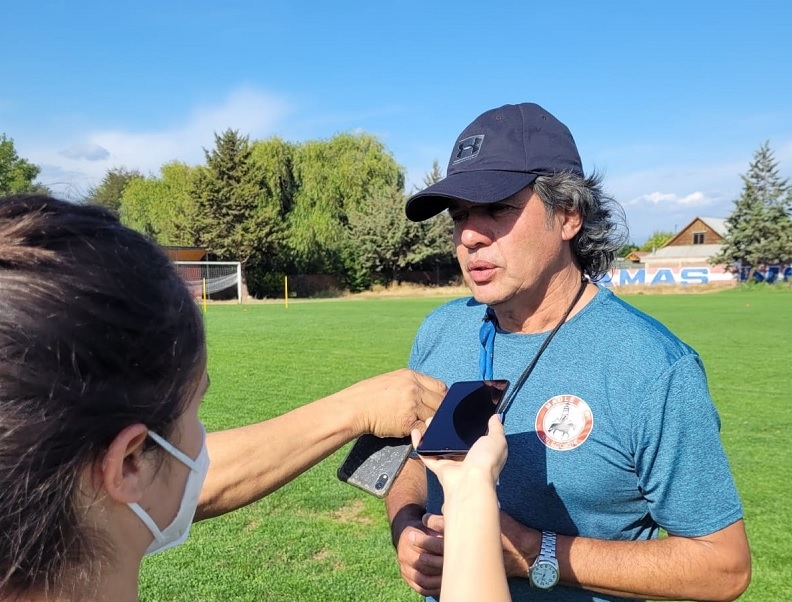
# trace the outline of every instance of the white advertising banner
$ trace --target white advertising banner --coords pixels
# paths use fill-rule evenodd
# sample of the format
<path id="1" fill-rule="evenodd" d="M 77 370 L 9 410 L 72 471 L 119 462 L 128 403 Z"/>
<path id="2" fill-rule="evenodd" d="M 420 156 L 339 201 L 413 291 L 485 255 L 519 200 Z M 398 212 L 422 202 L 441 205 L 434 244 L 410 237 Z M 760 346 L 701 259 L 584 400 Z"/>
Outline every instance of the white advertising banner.
<path id="1" fill-rule="evenodd" d="M 597 282 L 605 286 L 656 285 L 700 285 L 715 282 L 727 282 L 735 280 L 735 275 L 727 272 L 721 267 L 705 266 L 707 267 L 659 268 L 614 269 Z"/>

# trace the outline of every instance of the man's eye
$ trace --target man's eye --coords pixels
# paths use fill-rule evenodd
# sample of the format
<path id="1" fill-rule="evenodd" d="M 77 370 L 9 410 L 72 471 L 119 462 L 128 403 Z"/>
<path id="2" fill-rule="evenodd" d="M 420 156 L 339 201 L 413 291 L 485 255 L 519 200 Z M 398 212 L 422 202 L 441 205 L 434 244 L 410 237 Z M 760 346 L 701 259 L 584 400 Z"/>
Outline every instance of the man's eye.
<path id="1" fill-rule="evenodd" d="M 465 220 L 467 216 L 467 213 L 463 212 L 455 212 L 449 214 L 453 222 L 460 222 Z"/>

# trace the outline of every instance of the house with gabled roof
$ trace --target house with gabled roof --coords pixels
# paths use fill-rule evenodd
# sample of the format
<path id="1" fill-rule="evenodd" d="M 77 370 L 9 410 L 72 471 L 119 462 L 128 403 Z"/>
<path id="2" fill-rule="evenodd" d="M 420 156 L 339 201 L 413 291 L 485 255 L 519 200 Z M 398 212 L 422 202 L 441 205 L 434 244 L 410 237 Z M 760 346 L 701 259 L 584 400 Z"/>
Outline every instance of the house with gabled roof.
<path id="1" fill-rule="evenodd" d="M 728 226 L 724 218 L 696 217 L 662 247 L 642 257 L 641 261 L 648 268 L 679 268 L 691 266 L 708 266 L 710 258 L 716 255 L 720 252 Z"/>
<path id="2" fill-rule="evenodd" d="M 693 285 L 715 283 L 735 283 L 734 275 L 727 271 L 725 265 L 712 265 L 709 260 L 720 252 L 727 229 L 726 220 L 720 218 L 696 217 L 662 247 L 651 252 L 634 252 L 615 264 L 610 273 L 599 282 L 606 286 L 655 285 L 665 285 L 670 284 Z"/>

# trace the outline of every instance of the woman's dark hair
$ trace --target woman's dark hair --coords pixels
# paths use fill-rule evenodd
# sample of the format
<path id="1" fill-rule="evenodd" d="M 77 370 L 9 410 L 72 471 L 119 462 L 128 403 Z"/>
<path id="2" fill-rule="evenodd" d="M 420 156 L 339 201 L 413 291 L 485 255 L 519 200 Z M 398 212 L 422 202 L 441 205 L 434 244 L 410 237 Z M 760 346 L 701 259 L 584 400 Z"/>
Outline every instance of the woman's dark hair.
<path id="1" fill-rule="evenodd" d="M 113 215 L 99 207 L 77 205 L 41 195 L 18 195 L 0 199 L 0 493 L 0 598 L 32 591 L 54 591 L 71 582 L 89 583 L 103 543 L 83 522 L 83 513 L 75 503 L 84 467 L 99 458 L 120 430 L 139 422 L 167 438 L 195 391 L 205 362 L 204 335 L 200 312 L 166 255 L 145 237 L 121 225 Z"/>

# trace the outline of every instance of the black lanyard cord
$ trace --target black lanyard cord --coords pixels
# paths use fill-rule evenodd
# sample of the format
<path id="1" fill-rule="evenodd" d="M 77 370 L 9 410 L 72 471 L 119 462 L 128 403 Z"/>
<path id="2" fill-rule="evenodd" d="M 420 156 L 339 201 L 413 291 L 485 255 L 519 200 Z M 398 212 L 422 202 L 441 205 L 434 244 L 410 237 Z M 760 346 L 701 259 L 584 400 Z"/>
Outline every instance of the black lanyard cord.
<path id="1" fill-rule="evenodd" d="M 496 412 L 502 414 L 506 413 L 517 393 L 533 370 L 540 357 L 561 326 L 565 323 L 572 310 L 581 298 L 589 281 L 583 276 L 578 292 L 560 320 L 545 339 L 534 357 L 515 383 L 507 395 L 498 406 Z"/>

